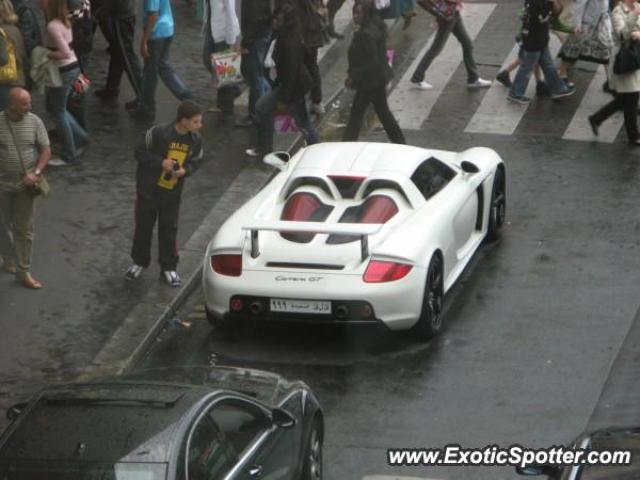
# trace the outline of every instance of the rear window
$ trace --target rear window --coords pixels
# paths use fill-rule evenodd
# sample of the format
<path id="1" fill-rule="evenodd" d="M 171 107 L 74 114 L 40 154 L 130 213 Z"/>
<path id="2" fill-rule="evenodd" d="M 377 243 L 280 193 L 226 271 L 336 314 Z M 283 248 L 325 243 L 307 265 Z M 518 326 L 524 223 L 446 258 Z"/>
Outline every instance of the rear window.
<path id="1" fill-rule="evenodd" d="M 354 176 L 333 175 L 329 175 L 329 177 L 333 182 L 342 197 L 350 199 L 354 198 L 359 188 L 366 177 Z"/>
<path id="2" fill-rule="evenodd" d="M 346 209 L 338 223 L 384 224 L 397 214 L 399 210 L 394 200 L 386 195 L 372 195 L 365 200 L 361 205 L 354 206 Z M 346 235 L 330 235 L 327 240 L 327 244 L 340 244 L 358 240 L 358 236 Z"/>
<path id="3" fill-rule="evenodd" d="M 444 163 L 433 157 L 431 157 L 419 165 L 412 175 L 411 179 L 423 196 L 427 200 L 444 188 L 455 176 L 456 172 Z"/>
<path id="4" fill-rule="evenodd" d="M 325 204 L 313 193 L 305 192 L 300 192 L 292 195 L 287 201 L 283 209 L 281 216 L 281 220 L 289 221 L 308 222 L 324 222 L 333 209 L 333 207 Z M 281 236 L 286 239 L 298 243 L 310 243 L 316 234 L 311 233 L 281 232 Z"/>

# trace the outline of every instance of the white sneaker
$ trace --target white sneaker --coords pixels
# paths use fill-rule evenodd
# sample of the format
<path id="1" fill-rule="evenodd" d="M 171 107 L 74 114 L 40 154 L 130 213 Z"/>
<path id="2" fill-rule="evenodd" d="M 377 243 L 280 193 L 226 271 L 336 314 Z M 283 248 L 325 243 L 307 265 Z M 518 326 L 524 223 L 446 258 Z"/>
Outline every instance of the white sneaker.
<path id="1" fill-rule="evenodd" d="M 70 164 L 64 161 L 58 156 L 51 156 L 51 157 L 47 165 L 50 166 L 69 166 Z"/>
<path id="2" fill-rule="evenodd" d="M 429 83 L 425 81 L 418 82 L 410 81 L 411 84 L 414 89 L 425 90 L 432 90 L 433 86 Z"/>
<path id="3" fill-rule="evenodd" d="M 170 285 L 174 287 L 178 287 L 182 285 L 182 281 L 180 277 L 177 273 L 176 271 L 164 271 L 163 274 L 165 281 Z"/>
<path id="4" fill-rule="evenodd" d="M 128 280 L 134 280 L 138 278 L 141 274 L 144 268 L 144 267 L 141 266 L 134 263 L 128 269 L 125 274 L 125 278 Z"/>
<path id="5" fill-rule="evenodd" d="M 483 79 L 482 78 L 478 78 L 475 82 L 468 83 L 467 86 L 469 88 L 487 88 L 491 86 L 492 85 L 492 81 Z"/>
<path id="6" fill-rule="evenodd" d="M 250 148 L 245 150 L 246 155 L 250 157 L 259 157 L 260 155 L 259 151 L 257 149 L 253 148 Z"/>
<path id="7" fill-rule="evenodd" d="M 310 109 L 312 113 L 319 115 L 321 115 L 325 113 L 325 109 L 322 103 L 312 103 Z"/>

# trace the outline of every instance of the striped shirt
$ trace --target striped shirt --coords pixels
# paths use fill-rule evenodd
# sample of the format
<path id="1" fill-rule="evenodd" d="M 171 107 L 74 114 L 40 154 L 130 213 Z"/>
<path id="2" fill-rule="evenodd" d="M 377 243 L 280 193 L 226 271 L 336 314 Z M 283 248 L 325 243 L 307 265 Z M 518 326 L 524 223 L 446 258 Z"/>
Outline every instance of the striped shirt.
<path id="1" fill-rule="evenodd" d="M 12 192 L 22 189 L 23 170 L 12 135 L 7 122 L 11 122 L 11 126 L 20 147 L 24 166 L 27 171 L 35 168 L 40 149 L 44 147 L 48 147 L 50 143 L 46 129 L 41 119 L 33 113 L 27 113 L 22 120 L 15 122 L 9 120 L 4 111 L 0 113 L 0 192 Z"/>

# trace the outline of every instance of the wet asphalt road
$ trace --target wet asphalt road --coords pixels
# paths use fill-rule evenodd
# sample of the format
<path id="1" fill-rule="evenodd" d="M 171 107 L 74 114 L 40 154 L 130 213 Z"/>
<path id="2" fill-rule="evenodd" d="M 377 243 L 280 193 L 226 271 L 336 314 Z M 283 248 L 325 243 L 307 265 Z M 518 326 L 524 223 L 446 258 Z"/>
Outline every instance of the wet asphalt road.
<path id="1" fill-rule="evenodd" d="M 346 329 L 263 325 L 230 339 L 212 330 L 204 318 L 199 291 L 179 315 L 194 322 L 191 329 L 172 327 L 165 331 L 139 369 L 166 365 L 214 363 L 258 367 L 305 380 L 319 396 L 327 415 L 325 478 L 335 480 L 381 474 L 440 479 L 492 479 L 516 477 L 511 468 L 482 467 L 448 468 L 391 468 L 386 465 L 387 447 L 441 447 L 452 442 L 468 447 L 519 444 L 538 448 L 568 442 L 586 427 L 612 363 L 638 309 L 638 221 L 636 213 L 639 203 L 634 186 L 638 179 L 637 160 L 624 145 L 600 146 L 558 143 L 541 151 L 538 137 L 532 136 L 514 143 L 505 139 L 484 137 L 481 144 L 497 149 L 508 164 L 508 222 L 499 243 L 483 247 L 447 299 L 446 330 L 439 339 L 423 345 L 388 333 L 382 328 Z M 442 148 L 475 144 L 467 139 L 454 138 L 437 144 Z M 432 144 L 416 137 L 410 140 L 423 147 Z"/>
<path id="2" fill-rule="evenodd" d="M 205 319 L 199 289 L 178 314 L 193 321 L 191 329 L 168 327 L 138 368 L 210 363 L 254 366 L 305 380 L 316 392 L 326 410 L 325 471 L 328 480 L 358 479 L 374 474 L 440 479 L 514 479 L 509 468 L 391 468 L 386 465 L 387 447 L 441 447 L 450 442 L 469 447 L 520 444 L 539 447 L 568 442 L 587 425 L 613 362 L 638 309 L 640 204 L 637 193 L 640 157 L 624 145 L 563 141 L 554 134 L 558 124 L 570 114 L 572 98 L 565 105 L 540 103 L 512 137 L 464 134 L 464 110 L 477 105 L 481 97 L 465 94 L 463 70 L 458 69 L 459 95 L 442 96 L 422 132 L 407 132 L 409 144 L 456 150 L 478 145 L 495 148 L 504 158 L 508 169 L 508 221 L 499 244 L 483 247 L 447 299 L 446 330 L 441 337 L 425 345 L 387 333 L 383 328 L 337 329 L 263 325 L 232 339 L 211 330 Z M 132 227 L 133 171 L 131 148 L 140 128 L 126 119 L 122 106 L 109 110 L 95 103 L 92 113 L 97 139 L 85 167 L 51 172 L 56 195 L 39 206 L 35 263 L 47 288 L 36 294 L 17 288 L 5 277 L 0 285 L 0 310 L 7 335 L 0 337 L 0 408 L 45 383 L 75 377 L 89 361 L 141 295 L 156 282 L 153 268 L 140 283 L 125 284 L 120 277 L 127 265 Z M 214 116 L 204 131 L 208 149 L 216 153 L 186 188 L 179 237 L 183 243 L 247 161 L 239 152 L 247 142 L 247 133 L 216 125 Z M 507 33 L 497 30 L 475 50 L 485 76 L 493 74 Z M 208 91 L 198 55 L 192 53 L 179 68 L 205 99 Z M 180 36 L 173 52 L 189 52 L 187 39 Z M 370 132 L 366 139 L 385 141 L 384 133 Z M 180 4 L 181 20 L 197 27 Z"/>

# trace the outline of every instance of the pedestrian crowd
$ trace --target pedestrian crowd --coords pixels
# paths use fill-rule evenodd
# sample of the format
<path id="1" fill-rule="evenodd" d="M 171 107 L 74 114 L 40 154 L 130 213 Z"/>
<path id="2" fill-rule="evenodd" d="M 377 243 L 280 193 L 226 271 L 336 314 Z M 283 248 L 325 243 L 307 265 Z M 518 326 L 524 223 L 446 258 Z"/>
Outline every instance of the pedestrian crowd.
<path id="1" fill-rule="evenodd" d="M 154 224 L 158 221 L 159 257 L 163 278 L 174 287 L 180 285 L 176 240 L 181 189 L 185 178 L 196 171 L 204 158 L 201 139 L 202 109 L 193 100 L 195 95 L 173 68 L 169 57 L 176 28 L 170 0 L 142 0 L 142 33 L 137 54 L 134 44 L 136 25 L 135 0 L 40 0 L 38 7 L 29 0 L 0 0 L 0 250 L 4 269 L 29 289 L 43 287 L 31 274 L 31 255 L 34 232 L 33 221 L 35 198 L 49 190 L 42 173 L 48 165 L 79 165 L 92 138 L 86 116 L 93 37 L 98 28 L 108 43 L 109 63 L 105 82 L 92 93 L 105 103 L 119 98 L 122 76 L 126 75 L 134 95 L 124 106 L 133 119 L 152 123 L 156 116 L 156 93 L 158 77 L 180 102 L 175 120 L 148 128 L 134 152 L 138 162 L 135 213 L 136 223 L 128 279 L 136 279 L 150 263 L 150 247 Z M 202 62 L 217 92 L 217 110 L 231 115 L 241 89 L 237 80 L 228 81 L 221 58 L 232 58 L 249 90 L 247 115 L 234 121 L 236 126 L 256 129 L 256 145 L 246 150 L 248 156 L 261 157 L 272 151 L 276 116 L 289 115 L 309 145 L 320 141 L 315 117 L 324 113 L 322 84 L 318 62 L 318 50 L 332 38 L 344 38 L 334 27 L 335 16 L 345 0 L 237 0 L 203 0 L 203 37 Z M 497 73 L 496 81 L 508 88 L 506 100 L 520 105 L 532 101 L 525 94 L 532 73 L 536 80 L 536 96 L 558 100 L 573 94 L 576 88 L 569 75 L 578 59 L 603 65 L 609 77 L 603 88 L 614 95 L 612 101 L 588 118 L 595 136 L 600 125 L 616 111 L 623 111 L 629 144 L 640 145 L 637 123 L 637 106 L 640 89 L 640 70 L 613 68 L 614 61 L 640 40 L 640 4 L 631 0 L 532 0 L 525 0 L 517 27 L 518 58 Z M 372 105 L 391 142 L 406 143 L 405 137 L 387 103 L 387 87 L 392 78 L 385 19 L 403 19 L 403 29 L 410 27 L 419 5 L 434 15 L 438 32 L 410 78 L 411 87 L 423 92 L 434 88 L 426 79 L 428 69 L 453 34 L 462 47 L 468 89 L 488 88 L 493 82 L 480 77 L 473 53 L 473 43 L 463 23 L 463 0 L 356 0 L 352 11 L 355 30 L 348 51 L 348 70 L 344 85 L 355 93 L 342 141 L 357 141 L 368 106 Z M 31 112 L 31 93 L 44 94 L 47 114 L 54 125 L 58 143 L 53 150 L 43 121 Z M 550 34 L 555 33 L 562 41 L 557 68 L 549 48 Z"/>

